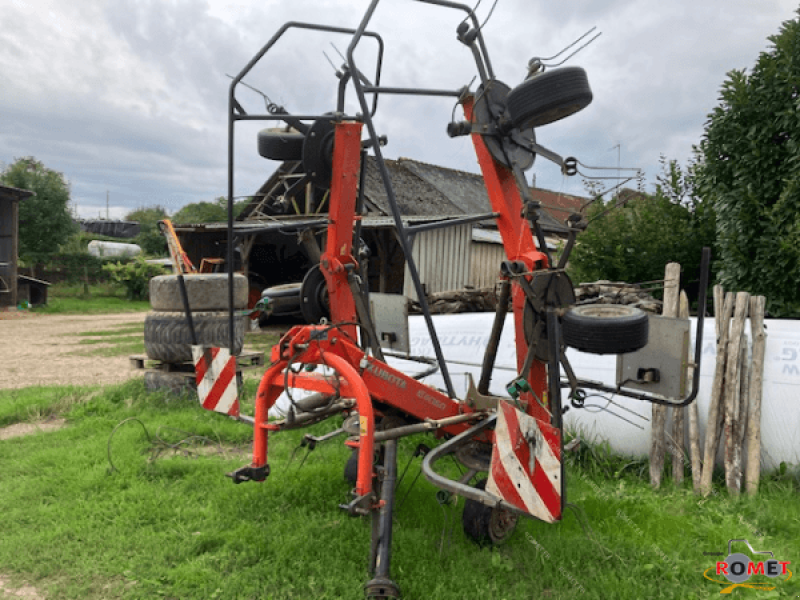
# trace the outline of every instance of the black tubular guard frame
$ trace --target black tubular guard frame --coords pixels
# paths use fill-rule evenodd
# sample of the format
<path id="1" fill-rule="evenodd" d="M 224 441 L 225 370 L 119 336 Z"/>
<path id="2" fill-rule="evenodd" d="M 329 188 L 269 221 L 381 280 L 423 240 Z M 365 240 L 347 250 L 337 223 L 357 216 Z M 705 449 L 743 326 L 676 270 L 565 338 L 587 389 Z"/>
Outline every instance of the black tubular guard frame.
<path id="1" fill-rule="evenodd" d="M 699 374 L 702 352 L 704 316 L 706 309 L 706 302 L 709 278 L 710 261 L 711 253 L 709 247 L 704 247 L 702 253 L 701 264 L 700 287 L 697 322 L 695 334 L 695 349 L 693 366 L 694 372 L 691 391 L 688 396 L 681 400 L 676 402 L 660 396 L 649 394 L 641 394 L 626 390 L 620 386 L 616 387 L 606 386 L 598 382 L 577 380 L 577 387 L 586 388 L 614 394 L 665 406 L 682 407 L 689 405 L 695 400 L 699 391 L 700 378 Z"/>

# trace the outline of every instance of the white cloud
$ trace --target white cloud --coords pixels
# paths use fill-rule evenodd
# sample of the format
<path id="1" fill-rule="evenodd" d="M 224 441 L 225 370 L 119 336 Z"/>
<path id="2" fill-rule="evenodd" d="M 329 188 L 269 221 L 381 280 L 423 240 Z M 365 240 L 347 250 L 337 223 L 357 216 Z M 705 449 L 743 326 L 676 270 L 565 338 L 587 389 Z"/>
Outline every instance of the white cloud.
<path id="1" fill-rule="evenodd" d="M 71 0 L 10 1 L 0 5 L 0 161 L 11 162 L 17 156 L 33 155 L 70 178 L 74 195 L 88 211 L 105 211 L 106 189 L 118 211 L 159 203 L 174 211 L 187 202 L 207 200 L 226 192 L 228 74 L 237 74 L 284 21 L 293 20 L 357 27 L 368 0 L 296 0 L 292 2 L 244 0 Z M 586 67 L 596 99 L 584 112 L 537 131 L 539 141 L 559 153 L 575 156 L 589 164 L 642 166 L 653 178 L 660 153 L 685 161 L 702 134 L 705 117 L 715 104 L 719 87 L 730 69 L 750 67 L 784 20 L 795 17 L 796 4 L 787 0 L 749 0 L 655 3 L 643 0 L 572 0 L 558 3 L 500 0 L 484 31 L 497 76 L 513 87 L 523 79 L 530 57 L 553 55 L 595 24 L 603 35 L 570 62 Z M 455 40 L 455 28 L 462 16 L 451 10 L 415 2 L 383 0 L 370 27 L 382 33 L 386 42 L 383 84 L 455 89 L 471 81 L 476 71 L 469 50 Z M 322 51 L 338 66 L 342 62 L 330 42 L 344 53 L 349 37 L 291 32 L 246 79 L 291 111 L 325 112 L 335 107 L 337 80 Z M 447 139 L 445 128 L 453 107 L 451 98 L 382 97 L 376 125 L 391 140 L 384 153 L 390 157 L 404 156 L 472 171 L 477 167 L 468 139 Z M 237 126 L 237 194 L 257 188 L 276 165 L 255 155 L 255 125 Z M 540 159 L 534 168 L 538 184 L 574 193 L 582 192 L 580 179 L 564 181 L 557 168 Z M 238 96 L 249 111 L 264 111 L 260 96 L 243 89 Z M 485 19 L 491 3 L 480 6 L 479 17 Z M 350 92 L 347 110 L 357 111 Z M 368 65 L 369 57 L 360 55 L 359 64 Z"/>

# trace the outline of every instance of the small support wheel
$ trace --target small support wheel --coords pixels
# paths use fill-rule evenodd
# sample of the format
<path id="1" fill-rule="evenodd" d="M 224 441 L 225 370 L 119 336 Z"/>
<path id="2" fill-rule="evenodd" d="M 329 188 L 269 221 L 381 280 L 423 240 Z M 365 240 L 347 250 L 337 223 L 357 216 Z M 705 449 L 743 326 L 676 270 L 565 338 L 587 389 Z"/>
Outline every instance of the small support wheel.
<path id="1" fill-rule="evenodd" d="M 513 533 L 516 527 L 519 515 L 505 509 L 490 507 L 467 498 L 462 515 L 462 525 L 466 535 L 480 546 L 498 545 L 506 541 Z M 487 479 L 482 479 L 475 487 L 479 489 L 485 489 Z"/>
<path id="2" fill-rule="evenodd" d="M 514 126 L 522 130 L 546 125 L 576 113 L 590 104 L 593 98 L 585 70 L 580 67 L 573 66 L 553 69 L 532 77 L 510 91 L 507 98 L 507 108 Z"/>
<path id="3" fill-rule="evenodd" d="M 346 481 L 353 486 L 357 484 L 358 472 L 359 449 L 355 447 L 352 451 L 345 465 L 343 474 Z M 384 445 L 376 445 L 373 462 L 373 464 L 378 465 L 382 464 L 384 456 Z M 379 497 L 381 488 L 381 479 L 378 477 L 373 477 L 373 490 Z"/>
<path id="4" fill-rule="evenodd" d="M 354 449 L 346 462 L 344 470 L 344 479 L 349 483 L 354 486 L 356 485 L 358 473 L 358 464 L 359 454 L 358 449 Z"/>
<path id="5" fill-rule="evenodd" d="M 302 160 L 305 137 L 302 133 L 294 131 L 287 131 L 284 129 L 272 129 L 268 128 L 260 131 L 257 137 L 259 155 L 266 159 L 284 161 L 297 161 Z"/>
<path id="6" fill-rule="evenodd" d="M 565 313 L 562 319 L 562 337 L 565 344 L 581 351 L 596 354 L 623 354 L 636 351 L 647 345 L 649 332 L 649 321 L 646 312 L 631 306 L 607 304 L 596 304 L 573 307 Z"/>

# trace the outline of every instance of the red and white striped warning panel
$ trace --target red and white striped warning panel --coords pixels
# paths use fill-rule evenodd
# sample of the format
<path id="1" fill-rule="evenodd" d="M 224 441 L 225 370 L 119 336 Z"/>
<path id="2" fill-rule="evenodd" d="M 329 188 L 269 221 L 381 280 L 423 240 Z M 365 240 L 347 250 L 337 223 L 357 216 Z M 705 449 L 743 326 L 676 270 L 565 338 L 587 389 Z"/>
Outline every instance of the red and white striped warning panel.
<path id="1" fill-rule="evenodd" d="M 200 403 L 205 409 L 233 416 L 239 416 L 238 393 L 236 379 L 236 358 L 231 356 L 229 350 L 225 348 L 211 348 L 200 346 L 192 346 L 192 352 L 195 366 L 197 389 Z"/>
<path id="2" fill-rule="evenodd" d="M 492 454 L 491 467 L 486 490 L 535 517 L 546 522 L 555 522 L 561 519 L 562 480 L 561 469 L 561 443 L 559 430 L 544 422 L 538 420 L 517 409 L 510 403 L 501 400 L 498 406 L 498 416 L 495 431 L 495 444 Z"/>

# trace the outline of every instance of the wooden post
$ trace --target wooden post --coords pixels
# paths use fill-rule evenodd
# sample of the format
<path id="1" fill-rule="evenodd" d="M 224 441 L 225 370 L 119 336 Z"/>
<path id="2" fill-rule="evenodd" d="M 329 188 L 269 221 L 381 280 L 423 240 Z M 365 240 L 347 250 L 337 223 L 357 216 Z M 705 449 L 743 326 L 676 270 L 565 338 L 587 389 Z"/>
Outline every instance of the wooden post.
<path id="1" fill-rule="evenodd" d="M 737 447 L 740 453 L 743 450 L 748 418 L 749 396 L 750 362 L 749 342 L 747 336 L 743 332 L 742 339 L 742 347 L 740 353 L 740 379 L 738 392 L 738 407 Z"/>
<path id="2" fill-rule="evenodd" d="M 766 336 L 764 326 L 765 296 L 757 296 L 750 299 L 750 308 L 751 328 L 753 340 L 753 348 L 752 371 L 749 384 L 749 411 L 747 431 L 747 445 L 746 489 L 748 494 L 753 495 L 757 493 L 760 475 L 761 433 L 760 429 L 761 421 L 761 407 Z"/>
<path id="3" fill-rule="evenodd" d="M 699 438 L 699 412 L 697 399 L 687 407 L 688 411 L 689 431 L 689 442 L 693 488 L 696 493 L 699 493 L 702 469 L 702 459 Z M 689 318 L 689 306 L 688 299 L 685 292 L 681 292 L 680 311 L 680 318 Z M 687 378 L 687 388 L 691 387 L 693 378 L 699 375 L 692 366 L 688 369 Z"/>
<path id="4" fill-rule="evenodd" d="M 724 386 L 724 379 L 728 339 L 729 322 L 733 309 L 733 294 L 725 294 L 720 286 L 714 286 L 715 310 L 715 320 L 717 335 L 716 362 L 705 437 L 704 452 L 700 489 L 702 494 L 706 497 L 711 491 L 711 484 L 715 459 L 719 438 L 718 424 L 721 419 L 722 407 L 720 402 Z"/>
<path id="5" fill-rule="evenodd" d="M 652 408 L 650 464 L 650 483 L 656 489 L 660 488 L 665 455 L 665 440 L 666 406 L 653 404 Z M 676 263 L 670 263 L 666 265 L 665 274 L 664 301 L 662 315 L 668 317 L 676 317 L 678 313 L 680 278 L 680 265 Z"/>
<path id="6" fill-rule="evenodd" d="M 722 326 L 725 297 L 724 291 L 721 285 L 715 285 L 713 288 L 713 296 L 715 311 L 715 329 L 717 342 L 719 342 L 721 335 L 721 330 Z"/>
<path id="7" fill-rule="evenodd" d="M 684 451 L 685 441 L 684 428 L 685 430 L 685 417 L 686 407 L 672 407 L 672 431 L 671 448 L 673 480 L 678 484 L 682 484 L 685 470 L 684 466 L 686 455 Z M 678 308 L 676 316 L 682 319 L 688 319 L 688 299 L 684 291 L 680 291 L 678 304 Z M 688 383 L 688 372 L 687 374 L 687 385 Z M 696 405 L 695 401 L 692 404 Z"/>
<path id="8" fill-rule="evenodd" d="M 726 486 L 729 492 L 735 495 L 739 493 L 741 481 L 741 448 L 738 444 L 739 410 L 737 394 L 737 388 L 740 384 L 739 370 L 742 341 L 746 318 L 749 310 L 749 293 L 740 291 L 736 296 L 735 311 L 730 334 L 730 343 L 725 374 L 725 392 L 724 396 L 725 408 L 724 432 L 725 436 L 725 468 Z"/>

